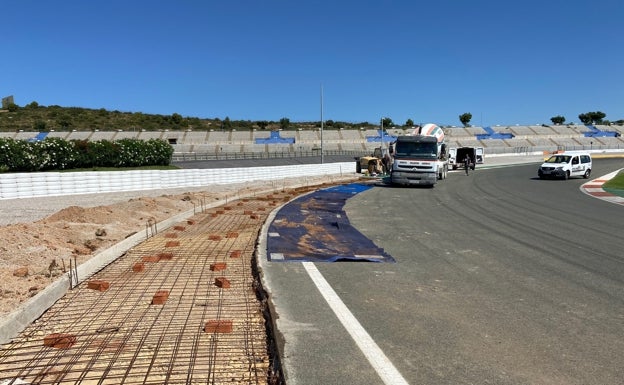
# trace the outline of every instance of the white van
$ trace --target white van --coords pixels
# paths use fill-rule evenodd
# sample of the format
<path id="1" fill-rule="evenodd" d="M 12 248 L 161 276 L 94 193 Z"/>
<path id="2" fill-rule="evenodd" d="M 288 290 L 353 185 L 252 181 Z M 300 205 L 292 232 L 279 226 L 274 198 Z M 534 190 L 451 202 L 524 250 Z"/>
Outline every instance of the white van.
<path id="1" fill-rule="evenodd" d="M 549 178 L 558 178 L 567 179 L 573 176 L 581 176 L 588 179 L 591 174 L 592 164 L 592 159 L 590 154 L 585 152 L 562 152 L 564 153 L 555 154 L 551 156 L 542 164 L 538 170 L 538 175 L 540 179 Z"/>
<path id="2" fill-rule="evenodd" d="M 474 171 L 476 164 L 484 164 L 484 147 L 452 147 L 448 149 L 449 167 L 455 170 L 459 167 L 464 167 L 463 162 L 467 154 L 471 158 L 470 168 Z"/>

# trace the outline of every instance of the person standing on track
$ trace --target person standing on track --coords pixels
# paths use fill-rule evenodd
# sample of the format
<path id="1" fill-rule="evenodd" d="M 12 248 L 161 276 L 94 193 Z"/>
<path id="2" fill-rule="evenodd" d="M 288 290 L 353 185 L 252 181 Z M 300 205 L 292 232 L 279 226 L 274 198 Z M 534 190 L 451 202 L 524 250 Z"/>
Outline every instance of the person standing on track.
<path id="1" fill-rule="evenodd" d="M 464 160 L 464 162 L 465 172 L 468 177 L 469 174 L 469 170 L 471 162 L 471 159 L 467 153 Z"/>

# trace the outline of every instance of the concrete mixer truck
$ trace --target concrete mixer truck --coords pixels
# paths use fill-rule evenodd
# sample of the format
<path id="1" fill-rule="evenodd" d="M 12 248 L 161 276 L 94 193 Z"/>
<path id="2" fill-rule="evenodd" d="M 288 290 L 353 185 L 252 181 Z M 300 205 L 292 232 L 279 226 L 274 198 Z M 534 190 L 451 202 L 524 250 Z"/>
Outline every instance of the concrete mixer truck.
<path id="1" fill-rule="evenodd" d="M 390 180 L 391 184 L 404 185 L 422 185 L 433 186 L 439 180 L 447 178 L 448 168 L 448 161 L 444 139 L 444 133 L 441 127 L 431 123 L 420 127 L 416 127 L 410 134 L 402 136 L 398 136 L 394 145 L 394 157 L 391 171 Z"/>

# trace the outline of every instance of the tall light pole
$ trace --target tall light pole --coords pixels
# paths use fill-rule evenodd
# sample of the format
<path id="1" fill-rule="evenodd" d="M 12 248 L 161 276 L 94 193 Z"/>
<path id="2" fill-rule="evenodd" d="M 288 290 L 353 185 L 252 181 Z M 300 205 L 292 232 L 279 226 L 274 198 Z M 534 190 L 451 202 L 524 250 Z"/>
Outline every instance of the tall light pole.
<path id="1" fill-rule="evenodd" d="M 325 163 L 324 162 L 323 138 L 323 87 L 321 83 L 320 90 L 320 116 L 321 122 L 320 135 L 321 147 L 320 145 L 321 157 L 321 164 Z"/>
<path id="2" fill-rule="evenodd" d="M 383 154 L 384 142 L 384 129 L 383 125 L 384 117 L 382 117 L 381 120 L 381 148 Z"/>

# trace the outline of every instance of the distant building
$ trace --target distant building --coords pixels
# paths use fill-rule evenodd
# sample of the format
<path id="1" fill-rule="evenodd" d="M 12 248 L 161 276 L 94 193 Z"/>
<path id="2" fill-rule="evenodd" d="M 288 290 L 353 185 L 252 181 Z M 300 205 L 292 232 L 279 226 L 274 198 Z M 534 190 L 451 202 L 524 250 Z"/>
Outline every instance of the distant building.
<path id="1" fill-rule="evenodd" d="M 11 96 L 3 97 L 2 100 L 2 109 L 7 109 L 10 104 L 14 104 L 14 98 L 12 94 Z"/>

